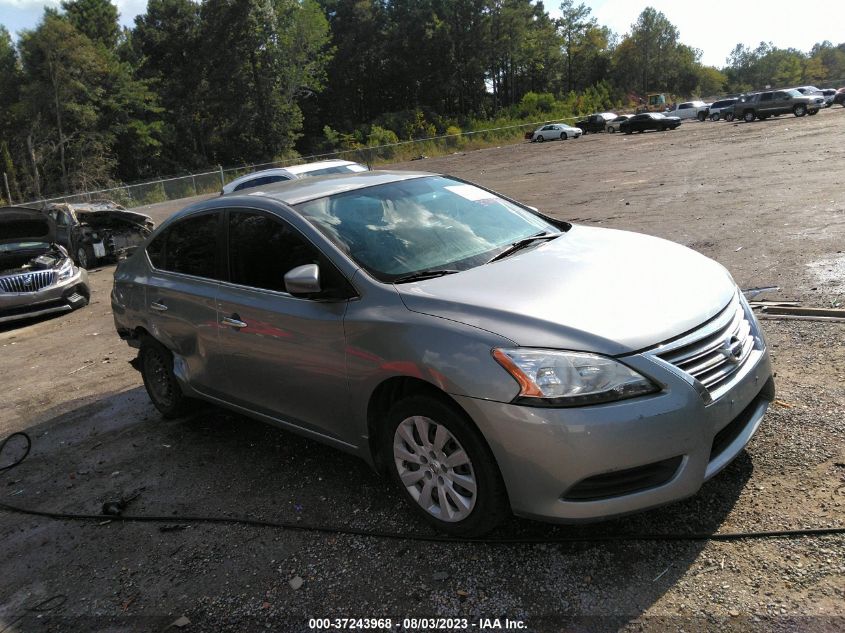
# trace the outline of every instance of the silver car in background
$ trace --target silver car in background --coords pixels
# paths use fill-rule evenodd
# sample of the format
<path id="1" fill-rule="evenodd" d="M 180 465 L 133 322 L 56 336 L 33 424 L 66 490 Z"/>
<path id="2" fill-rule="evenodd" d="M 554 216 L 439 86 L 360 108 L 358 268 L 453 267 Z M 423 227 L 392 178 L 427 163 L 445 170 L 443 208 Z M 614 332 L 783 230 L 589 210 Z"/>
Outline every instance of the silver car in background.
<path id="1" fill-rule="evenodd" d="M 728 272 L 721 265 L 681 245 L 635 233 L 568 224 L 458 178 L 423 173 L 375 171 L 274 185 L 258 195 L 221 197 L 186 208 L 160 226 L 145 246 L 116 268 L 112 303 L 118 335 L 140 351 L 138 364 L 152 402 L 167 417 L 181 414 L 189 398 L 202 398 L 356 454 L 393 479 L 416 513 L 447 533 L 477 536 L 493 528 L 508 512 L 558 522 L 594 520 L 653 507 L 690 496 L 741 452 L 758 427 L 775 392 L 765 341 L 755 318 Z"/>
<path id="2" fill-rule="evenodd" d="M 326 160 L 279 168 L 268 169 L 250 173 L 232 180 L 221 189 L 221 195 L 254 188 L 263 187 L 274 183 L 308 177 L 318 177 L 336 174 L 364 172 L 368 170 L 367 166 L 347 160 Z"/>
<path id="3" fill-rule="evenodd" d="M 90 296 L 87 272 L 75 265 L 64 248 L 56 243 L 56 228 L 52 219 L 40 211 L 21 207 L 0 208 L 0 323 L 63 312 L 67 312 L 87 304 Z"/>

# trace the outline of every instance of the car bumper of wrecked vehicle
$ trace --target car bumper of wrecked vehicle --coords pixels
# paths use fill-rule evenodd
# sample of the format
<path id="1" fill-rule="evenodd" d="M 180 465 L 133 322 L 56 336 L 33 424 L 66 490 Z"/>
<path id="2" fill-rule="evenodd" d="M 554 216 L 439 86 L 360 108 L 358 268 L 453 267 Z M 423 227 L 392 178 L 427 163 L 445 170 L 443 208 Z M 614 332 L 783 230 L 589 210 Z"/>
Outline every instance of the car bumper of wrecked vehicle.
<path id="1" fill-rule="evenodd" d="M 88 279 L 88 275 L 85 269 L 75 268 L 74 273 L 67 279 L 53 283 L 38 290 L 30 292 L 8 292 L 0 288 L 0 323 L 58 313 L 67 312 L 87 304 L 90 294 Z"/>
<path id="2" fill-rule="evenodd" d="M 711 395 L 700 383 L 647 352 L 623 358 L 625 363 L 660 383 L 663 388 L 656 394 L 601 405 L 567 408 L 530 407 L 459 396 L 455 399 L 479 426 L 499 464 L 515 514 L 542 520 L 570 523 L 603 519 L 656 507 L 691 496 L 707 481 L 738 456 L 756 431 L 775 393 L 772 370 L 765 341 L 749 310 L 755 346 L 727 384 Z"/>

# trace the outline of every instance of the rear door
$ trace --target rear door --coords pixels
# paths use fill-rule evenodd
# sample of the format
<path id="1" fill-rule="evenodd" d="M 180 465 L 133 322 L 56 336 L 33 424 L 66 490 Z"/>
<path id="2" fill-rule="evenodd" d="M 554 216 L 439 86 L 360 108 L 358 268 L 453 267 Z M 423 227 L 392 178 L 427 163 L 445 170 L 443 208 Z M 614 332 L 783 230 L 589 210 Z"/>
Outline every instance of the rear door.
<path id="1" fill-rule="evenodd" d="M 221 212 L 216 209 L 191 215 L 176 222 L 159 235 L 147 246 L 146 250 L 152 269 L 145 290 L 146 310 L 152 335 L 174 353 L 174 370 L 178 377 L 200 392 L 218 396 L 222 372 L 216 355 L 218 334 L 216 299 L 220 269 Z"/>
<path id="2" fill-rule="evenodd" d="M 343 320 L 351 290 L 341 275 L 310 241 L 289 224 L 274 214 L 256 209 L 233 208 L 226 211 L 228 268 L 227 282 L 221 283 L 218 304 L 220 327 L 220 353 L 226 368 L 226 401 L 310 431 L 352 444 L 358 442 L 346 424 L 348 401 Z M 285 289 L 284 275 L 296 266 L 319 263 L 324 294 L 312 297 L 291 296 Z"/>

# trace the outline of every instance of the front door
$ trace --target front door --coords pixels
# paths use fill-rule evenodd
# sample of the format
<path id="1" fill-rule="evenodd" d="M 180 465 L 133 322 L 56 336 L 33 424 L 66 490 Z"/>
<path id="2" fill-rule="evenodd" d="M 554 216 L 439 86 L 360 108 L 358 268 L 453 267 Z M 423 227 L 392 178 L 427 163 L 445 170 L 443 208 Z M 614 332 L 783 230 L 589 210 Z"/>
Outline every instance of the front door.
<path id="1" fill-rule="evenodd" d="M 354 431 L 346 425 L 348 404 L 343 319 L 348 302 L 347 298 L 295 297 L 286 292 L 283 275 L 297 266 L 313 263 L 320 265 L 323 288 L 328 290 L 338 274 L 316 248 L 295 229 L 275 215 L 252 209 L 231 209 L 227 211 L 228 241 L 228 283 L 221 283 L 218 299 L 218 312 L 220 323 L 220 353 L 228 375 L 226 399 L 231 403 L 317 433 L 352 444 L 356 442 Z"/>

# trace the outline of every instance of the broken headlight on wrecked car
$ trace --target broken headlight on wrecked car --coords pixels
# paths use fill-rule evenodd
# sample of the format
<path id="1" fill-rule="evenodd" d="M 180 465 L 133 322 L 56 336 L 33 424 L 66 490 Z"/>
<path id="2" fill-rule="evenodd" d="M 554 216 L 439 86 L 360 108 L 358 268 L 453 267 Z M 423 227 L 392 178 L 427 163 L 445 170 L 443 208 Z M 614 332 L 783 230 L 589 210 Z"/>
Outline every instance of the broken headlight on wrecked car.
<path id="1" fill-rule="evenodd" d="M 76 268 L 70 259 L 65 259 L 58 271 L 57 279 L 59 282 L 64 281 L 72 277 L 76 270 Z"/>
<path id="2" fill-rule="evenodd" d="M 591 353 L 521 348 L 511 349 L 493 349 L 493 356 L 520 386 L 520 392 L 514 403 L 532 406 L 580 406 L 611 402 L 656 392 L 660 388 L 650 380 L 629 367 L 611 358 Z"/>

